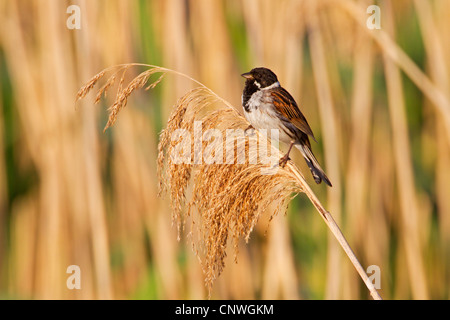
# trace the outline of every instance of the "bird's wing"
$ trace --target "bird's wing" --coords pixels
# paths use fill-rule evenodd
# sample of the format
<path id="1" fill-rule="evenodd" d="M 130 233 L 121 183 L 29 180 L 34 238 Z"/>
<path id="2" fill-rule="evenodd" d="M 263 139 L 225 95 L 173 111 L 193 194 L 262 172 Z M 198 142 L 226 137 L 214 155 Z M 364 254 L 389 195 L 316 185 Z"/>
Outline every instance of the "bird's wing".
<path id="1" fill-rule="evenodd" d="M 311 137 L 315 141 L 317 142 L 311 129 L 306 119 L 300 110 L 297 104 L 292 96 L 282 87 L 278 87 L 270 93 L 273 99 L 273 103 L 279 113 L 286 118 L 296 127 L 304 133 Z"/>

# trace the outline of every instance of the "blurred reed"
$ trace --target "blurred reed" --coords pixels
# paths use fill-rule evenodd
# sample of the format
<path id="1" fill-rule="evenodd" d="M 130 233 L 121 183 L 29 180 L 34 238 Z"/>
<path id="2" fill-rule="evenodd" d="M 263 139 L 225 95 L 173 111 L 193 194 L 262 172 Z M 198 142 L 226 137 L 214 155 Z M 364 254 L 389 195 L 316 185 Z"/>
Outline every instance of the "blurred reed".
<path id="1" fill-rule="evenodd" d="M 384 55 L 384 62 L 388 101 L 390 115 L 395 164 L 397 181 L 401 182 L 402 186 L 399 190 L 400 204 L 400 210 L 403 228 L 401 231 L 402 243 L 405 247 L 405 252 L 413 297 L 419 299 L 428 299 L 428 294 L 427 287 L 423 267 L 422 249 L 420 247 L 418 224 L 419 216 L 419 209 L 415 199 L 417 199 L 413 174 L 409 136 L 406 122 L 405 105 L 405 101 L 400 71 L 394 63 Z M 390 3 L 386 2 L 383 7 L 386 17 L 386 28 L 388 33 L 395 39 L 394 24 L 392 10 Z"/>
<path id="2" fill-rule="evenodd" d="M 165 77 L 163 84 L 151 91 L 135 91 L 114 127 L 102 134 L 106 116 L 103 108 L 94 106 L 95 94 L 80 102 L 76 112 L 73 103 L 78 88 L 100 70 L 112 65 L 134 62 L 162 65 L 193 76 L 238 107 L 243 83 L 238 75 L 261 64 L 274 70 L 302 108 L 319 142 L 312 147 L 333 182 L 333 188 L 311 187 L 326 208 L 335 216 L 364 267 L 378 265 L 381 271 L 381 295 L 385 298 L 450 298 L 450 228 L 450 110 L 449 84 L 450 68 L 450 4 L 447 0 L 381 1 L 381 31 L 366 28 L 368 1 L 249 0 L 209 1 L 73 1 L 82 8 L 82 29 L 73 31 L 66 28 L 68 2 L 54 0 L 0 1 L 0 78 L 0 168 L 0 296 L 10 298 L 64 299 L 117 298 L 206 298 L 202 270 L 186 236 L 177 241 L 177 230 L 171 219 L 172 210 L 167 199 L 158 199 L 157 159 L 158 131 L 164 126 L 177 100 L 193 87 L 191 82 L 177 77 Z M 255 226 L 248 246 L 238 241 L 238 262 L 233 264 L 233 255 L 225 257 L 226 268 L 213 287 L 212 298 L 342 298 L 353 299 L 369 297 L 355 273 L 331 238 L 309 203 L 301 195 L 292 201 L 287 216 L 276 216 L 269 226 L 265 217 Z M 68 290 L 66 267 L 74 263 L 82 269 L 82 290 Z M 110 91 L 100 105 L 112 105 L 115 91 Z M 307 170 L 300 157 L 293 155 L 300 170 Z M 124 82 L 137 76 L 139 70 L 132 68 Z M 119 85 L 120 74 L 116 75 L 115 86 Z"/>

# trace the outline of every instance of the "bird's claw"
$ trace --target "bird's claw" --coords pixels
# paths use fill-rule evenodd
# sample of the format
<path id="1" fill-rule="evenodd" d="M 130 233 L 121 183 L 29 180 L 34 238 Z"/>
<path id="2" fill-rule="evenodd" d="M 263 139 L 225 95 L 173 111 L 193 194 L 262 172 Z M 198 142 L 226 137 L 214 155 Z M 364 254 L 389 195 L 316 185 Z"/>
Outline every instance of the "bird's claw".
<path id="1" fill-rule="evenodd" d="M 288 155 L 284 155 L 286 156 L 281 157 L 279 161 L 279 165 L 283 168 L 284 168 L 289 160 L 291 160 L 289 156 Z"/>
<path id="2" fill-rule="evenodd" d="M 250 125 L 244 130 L 244 134 L 247 136 L 251 136 L 254 135 L 255 131 L 255 128 L 251 125 Z"/>

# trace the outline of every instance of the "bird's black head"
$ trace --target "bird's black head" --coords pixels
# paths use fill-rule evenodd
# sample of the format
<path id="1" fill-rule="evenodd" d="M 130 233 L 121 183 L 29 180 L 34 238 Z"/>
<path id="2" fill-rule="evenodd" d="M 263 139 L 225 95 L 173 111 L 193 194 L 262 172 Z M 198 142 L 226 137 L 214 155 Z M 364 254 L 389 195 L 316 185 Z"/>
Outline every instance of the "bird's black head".
<path id="1" fill-rule="evenodd" d="M 250 72 L 248 72 L 241 75 L 246 79 L 245 85 L 242 96 L 242 102 L 243 106 L 247 111 L 247 103 L 253 94 L 276 83 L 279 85 L 277 77 L 272 71 L 268 69 L 263 67 L 261 67 L 252 69 Z"/>
<path id="2" fill-rule="evenodd" d="M 246 81 L 246 85 L 252 85 L 256 86 L 257 89 L 262 89 L 271 85 L 277 82 L 278 82 L 277 76 L 269 69 L 263 67 L 259 67 L 251 70 L 250 72 L 242 74 L 243 77 L 247 79 Z"/>

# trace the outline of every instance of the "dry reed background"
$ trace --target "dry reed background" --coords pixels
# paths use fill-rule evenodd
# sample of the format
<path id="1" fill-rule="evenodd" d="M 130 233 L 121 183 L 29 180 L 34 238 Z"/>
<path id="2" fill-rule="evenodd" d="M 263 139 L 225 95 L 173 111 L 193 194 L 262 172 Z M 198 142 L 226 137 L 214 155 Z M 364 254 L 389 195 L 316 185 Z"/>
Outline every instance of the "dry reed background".
<path id="1" fill-rule="evenodd" d="M 158 182 L 156 168 L 158 136 L 178 98 L 193 86 L 191 82 L 168 74 L 155 90 L 134 92 L 113 128 L 102 134 L 106 119 L 105 107 L 93 105 L 95 95 L 81 101 L 76 112 L 73 103 L 78 88 L 102 69 L 119 63 L 142 62 L 172 68 L 199 80 L 239 109 L 243 81 L 238 75 L 260 64 L 272 68 L 302 107 L 318 139 L 313 148 L 332 181 L 333 187 L 311 186 L 338 222 L 363 266 L 378 265 L 381 271 L 381 295 L 386 299 L 448 299 L 450 295 L 450 65 L 450 2 L 445 0 L 377 1 L 381 8 L 381 30 L 366 29 L 368 1 L 260 1 L 205 1 L 114 1 L 0 0 L 0 149 L 4 151 L 0 159 L 0 298 L 151 298 L 204 298 L 207 294 L 201 268 L 184 232 L 179 243 L 168 200 L 157 197 Z M 268 217 L 262 216 L 247 245 L 239 242 L 237 265 L 229 253 L 223 273 L 213 286 L 212 298 L 262 298 L 349 299 L 368 298 L 368 291 L 307 199 L 302 194 L 291 202 L 287 216 L 276 216 L 268 227 Z M 66 289 L 66 267 L 77 263 L 82 270 L 82 290 Z M 82 8 L 82 30 L 66 29 L 67 7 L 75 3 Z M 308 170 L 298 155 L 293 159 L 308 174 Z M 108 105 L 115 99 L 112 92 L 102 104 Z"/>

